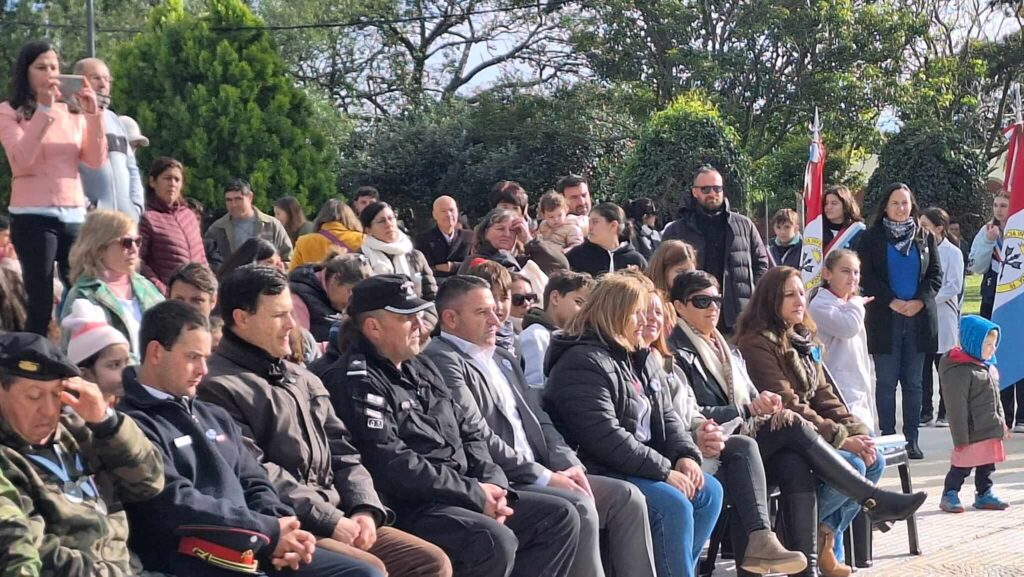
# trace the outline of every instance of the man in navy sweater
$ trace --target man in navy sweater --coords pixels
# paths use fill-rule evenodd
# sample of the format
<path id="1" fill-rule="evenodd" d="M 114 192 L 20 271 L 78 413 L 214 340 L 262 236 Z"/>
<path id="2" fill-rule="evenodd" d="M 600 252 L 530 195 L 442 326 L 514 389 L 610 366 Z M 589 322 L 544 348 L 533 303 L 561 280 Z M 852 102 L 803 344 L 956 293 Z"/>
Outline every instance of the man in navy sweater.
<path id="1" fill-rule="evenodd" d="M 125 374 L 125 395 L 119 407 L 132 417 L 165 457 L 165 490 L 153 500 L 127 508 L 131 531 L 130 546 L 148 570 L 174 574 L 207 577 L 259 571 L 271 576 L 380 577 L 379 571 L 367 564 L 326 550 L 316 550 L 314 536 L 301 529 L 292 509 L 282 502 L 262 466 L 242 443 L 240 431 L 226 411 L 195 399 L 195 389 L 206 373 L 206 359 L 211 353 L 211 336 L 207 319 L 192 306 L 172 299 L 146 311 L 141 326 L 142 364 L 136 370 L 128 369 Z"/>

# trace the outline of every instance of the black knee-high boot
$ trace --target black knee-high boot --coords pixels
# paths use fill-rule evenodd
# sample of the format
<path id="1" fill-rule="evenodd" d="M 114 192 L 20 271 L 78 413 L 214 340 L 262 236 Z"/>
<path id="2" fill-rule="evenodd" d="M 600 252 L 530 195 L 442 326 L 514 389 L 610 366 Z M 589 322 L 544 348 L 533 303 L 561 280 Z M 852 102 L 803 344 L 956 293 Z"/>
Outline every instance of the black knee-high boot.
<path id="1" fill-rule="evenodd" d="M 807 446 L 803 455 L 817 476 L 841 493 L 855 500 L 862 505 L 876 522 L 904 520 L 916 511 L 924 502 L 927 495 L 923 492 L 908 494 L 880 489 L 853 467 L 830 445 L 818 435 L 815 440 Z"/>
<path id="2" fill-rule="evenodd" d="M 801 492 L 797 493 L 781 494 L 779 501 L 779 509 L 780 519 L 777 525 L 782 540 L 790 550 L 802 552 L 805 556 L 807 561 L 807 567 L 801 572 L 794 575 L 798 577 L 819 577 L 817 551 L 817 492 Z"/>

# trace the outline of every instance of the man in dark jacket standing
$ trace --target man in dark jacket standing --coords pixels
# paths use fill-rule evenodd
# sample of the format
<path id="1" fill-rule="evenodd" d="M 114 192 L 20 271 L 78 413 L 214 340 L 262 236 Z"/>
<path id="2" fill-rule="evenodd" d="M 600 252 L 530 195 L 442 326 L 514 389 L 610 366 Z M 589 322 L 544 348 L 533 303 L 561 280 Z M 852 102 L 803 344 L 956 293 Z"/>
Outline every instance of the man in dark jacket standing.
<path id="1" fill-rule="evenodd" d="M 209 577 L 235 574 L 220 567 L 230 564 L 245 572 L 263 571 L 275 576 L 291 568 L 286 574 L 299 576 L 376 577 L 382 574 L 369 564 L 315 547 L 314 535 L 301 529 L 292 509 L 281 501 L 263 468 L 246 448 L 240 431 L 225 410 L 194 399 L 196 388 L 207 370 L 205 361 L 210 354 L 211 337 L 207 318 L 191 305 L 172 300 L 149 309 L 143 319 L 140 331 L 142 364 L 125 372 L 125 394 L 120 407 L 133 418 L 152 443 L 162 452 L 166 482 L 164 490 L 151 501 L 126 506 L 131 526 L 130 546 L 148 570 L 197 577 Z"/>
<path id="2" fill-rule="evenodd" d="M 704 166 L 696 173 L 691 191 L 692 199 L 685 199 L 678 219 L 668 224 L 663 233 L 663 240 L 678 239 L 691 244 L 697 252 L 698 268 L 717 278 L 723 291 L 722 312 L 718 327 L 723 333 L 732 334 L 737 317 L 751 296 L 757 282 L 769 268 L 769 258 L 759 233 L 750 219 L 731 210 L 725 197 L 722 175 L 714 167 Z"/>
<path id="3" fill-rule="evenodd" d="M 464 230 L 458 226 L 459 212 L 456 200 L 449 196 L 440 196 L 433 202 L 432 217 L 436 223 L 434 227 L 416 237 L 414 246 L 424 254 L 439 284 L 457 271 L 468 254 L 473 238 L 472 232 Z"/>
<path id="4" fill-rule="evenodd" d="M 320 539 L 319 545 L 374 564 L 393 576 L 451 576 L 450 564 L 439 548 L 390 526 L 395 515 L 381 503 L 369 474 L 362 464 L 359 453 L 349 442 L 349 434 L 343 422 L 334 414 L 327 391 L 319 379 L 307 370 L 283 359 L 290 353 L 290 334 L 295 325 L 291 317 L 292 301 L 286 274 L 273 267 L 247 264 L 226 277 L 220 286 L 219 300 L 224 320 L 223 337 L 209 364 L 210 371 L 200 389 L 200 398 L 224 408 L 240 427 L 254 453 L 260 458 L 283 501 L 294 509 L 302 525 Z"/>
<path id="5" fill-rule="evenodd" d="M 325 373 L 324 379 L 331 391 L 332 403 L 351 426 L 354 437 L 388 504 L 396 508 L 400 526 L 441 546 L 449 554 L 458 577 L 565 577 L 576 553 L 580 522 L 576 509 L 566 500 L 538 493 L 511 491 L 505 473 L 491 459 L 484 434 L 452 398 L 440 372 L 432 362 L 419 353 L 426 335 L 422 312 L 432 305 L 416 296 L 411 281 L 400 275 L 379 275 L 362 281 L 354 288 L 343 333 L 347 353 Z"/>

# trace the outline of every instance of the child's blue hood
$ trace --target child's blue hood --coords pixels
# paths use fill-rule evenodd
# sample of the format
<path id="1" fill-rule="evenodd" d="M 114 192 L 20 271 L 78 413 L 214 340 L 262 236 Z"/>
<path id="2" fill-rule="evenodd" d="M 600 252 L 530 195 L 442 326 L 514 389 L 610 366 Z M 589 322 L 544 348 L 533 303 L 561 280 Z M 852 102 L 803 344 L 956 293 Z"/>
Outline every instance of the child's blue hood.
<path id="1" fill-rule="evenodd" d="M 1001 338 L 1001 331 L 999 326 L 988 319 L 975 315 L 968 315 L 961 318 L 960 325 L 960 343 L 961 349 L 972 357 L 992 366 L 997 362 L 995 353 L 988 360 L 981 357 L 983 343 L 988 333 L 994 330 L 998 332 L 997 347 Z"/>

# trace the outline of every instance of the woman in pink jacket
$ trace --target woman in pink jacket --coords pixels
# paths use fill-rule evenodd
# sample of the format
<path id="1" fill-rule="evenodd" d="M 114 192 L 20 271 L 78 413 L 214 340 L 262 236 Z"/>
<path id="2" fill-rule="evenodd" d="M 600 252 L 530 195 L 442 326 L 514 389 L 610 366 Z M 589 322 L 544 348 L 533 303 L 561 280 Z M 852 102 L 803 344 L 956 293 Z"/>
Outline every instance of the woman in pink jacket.
<path id="1" fill-rule="evenodd" d="M 58 76 L 60 62 L 56 50 L 47 41 L 33 41 L 23 46 L 16 60 L 8 100 L 0 104 L 0 140 L 12 170 L 13 178 L 9 210 L 11 217 L 11 238 L 19 256 L 28 302 L 27 330 L 46 336 L 53 310 L 53 264 L 57 261 L 66 286 L 69 269 L 68 254 L 86 214 L 86 201 L 78 173 L 79 162 L 98 169 L 106 162 L 107 146 L 101 111 L 97 107 L 95 94 L 87 84 L 73 98 L 71 107 L 60 100 L 73 95 L 61 95 Z"/>

